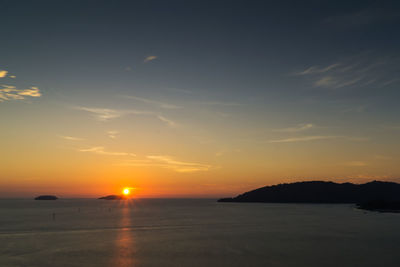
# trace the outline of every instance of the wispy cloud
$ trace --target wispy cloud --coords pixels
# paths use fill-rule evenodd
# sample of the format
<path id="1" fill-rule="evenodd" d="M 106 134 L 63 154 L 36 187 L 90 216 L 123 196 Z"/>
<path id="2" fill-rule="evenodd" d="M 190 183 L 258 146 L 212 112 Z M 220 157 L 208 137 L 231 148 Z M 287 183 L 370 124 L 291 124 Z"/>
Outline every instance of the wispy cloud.
<path id="1" fill-rule="evenodd" d="M 175 126 L 178 124 L 173 121 L 158 113 L 148 111 L 134 110 L 119 110 L 104 108 L 79 107 L 74 107 L 75 109 L 85 111 L 91 113 L 97 120 L 102 121 L 107 121 L 113 119 L 119 118 L 126 115 L 143 115 L 152 116 L 169 126 Z"/>
<path id="2" fill-rule="evenodd" d="M 347 108 L 342 110 L 343 113 L 351 112 L 360 113 L 365 112 L 367 110 L 367 106 L 365 105 L 357 105 L 359 106 L 355 106 Z"/>
<path id="3" fill-rule="evenodd" d="M 141 166 L 158 167 L 170 169 L 177 172 L 181 172 L 185 173 L 203 171 L 208 171 L 212 165 L 189 162 L 178 160 L 173 157 L 164 155 L 150 155 L 143 159 L 138 159 L 130 160 L 120 165 L 135 166 Z"/>
<path id="4" fill-rule="evenodd" d="M 374 159 L 387 161 L 388 160 L 394 160 L 394 158 L 390 156 L 382 155 L 376 155 L 375 154 Z"/>
<path id="5" fill-rule="evenodd" d="M 351 86 L 357 83 L 363 79 L 365 78 L 363 76 L 352 78 L 354 79 L 342 79 L 337 77 L 331 76 L 325 76 L 315 81 L 314 84 L 315 87 L 336 88 L 339 88 Z"/>
<path id="6" fill-rule="evenodd" d="M 394 9 L 393 10 L 386 8 L 387 9 L 381 8 L 363 8 L 365 9 L 358 10 L 354 12 L 329 17 L 324 20 L 324 23 L 342 28 L 342 27 L 351 28 L 360 27 L 374 23 L 395 20 L 400 17 L 400 12 Z"/>
<path id="7" fill-rule="evenodd" d="M 345 136 L 325 135 L 317 135 L 313 136 L 306 136 L 296 137 L 281 139 L 271 140 L 267 142 L 270 143 L 283 143 L 300 142 L 315 141 L 320 140 L 339 139 L 345 139 L 351 141 L 366 141 L 369 139 L 367 138 L 351 137 Z"/>
<path id="8" fill-rule="evenodd" d="M 42 95 L 41 94 L 40 90 L 36 87 L 32 87 L 28 89 L 18 89 L 14 86 L 6 85 L 0 85 L 0 102 L 6 101 L 9 100 L 22 100 L 27 98 L 25 97 L 39 97 Z"/>
<path id="9" fill-rule="evenodd" d="M 149 99 L 135 96 L 129 96 L 125 95 L 124 98 L 131 99 L 142 102 L 148 104 L 149 104 L 165 109 L 179 109 L 183 107 L 179 106 L 163 102 Z"/>
<path id="10" fill-rule="evenodd" d="M 385 87 L 400 82 L 398 78 L 392 77 L 397 74 L 397 68 L 399 59 L 391 58 L 378 58 L 368 55 L 362 55 L 344 59 L 340 62 L 335 63 L 324 66 L 312 66 L 301 71 L 295 72 L 295 75 L 304 77 L 306 79 L 316 88 L 338 89 L 340 88 L 363 87 L 371 86 L 380 87 Z"/>
<path id="11" fill-rule="evenodd" d="M 203 171 L 207 171 L 212 167 L 209 165 L 190 162 L 186 162 L 177 160 L 170 156 L 160 155 L 153 155 L 151 156 L 147 156 L 147 158 L 156 161 L 166 164 L 166 167 L 174 170 L 178 172 L 190 172 Z"/>
<path id="12" fill-rule="evenodd" d="M 204 136 L 195 135 L 193 136 L 192 137 L 194 141 L 199 143 L 202 144 L 207 144 L 214 143 L 217 141 L 213 138 Z"/>
<path id="13" fill-rule="evenodd" d="M 111 131 L 107 131 L 107 133 L 108 137 L 112 139 L 116 139 L 119 133 L 118 131 L 112 130 Z"/>
<path id="14" fill-rule="evenodd" d="M 173 88 L 167 87 L 168 88 L 164 88 L 167 90 L 179 93 L 192 94 L 194 93 L 190 90 L 177 88 Z"/>
<path id="15" fill-rule="evenodd" d="M 380 127 L 384 129 L 387 130 L 400 130 L 400 125 L 384 125 Z"/>
<path id="16" fill-rule="evenodd" d="M 78 149 L 79 152 L 85 152 L 98 154 L 102 155 L 113 156 L 136 156 L 136 154 L 124 152 L 114 152 L 106 151 L 104 147 L 100 146 L 96 147 L 92 147 L 83 149 Z"/>
<path id="17" fill-rule="evenodd" d="M 6 77 L 6 76 L 8 72 L 9 71 L 4 70 L 0 70 L 0 78 L 2 78 Z"/>
<path id="18" fill-rule="evenodd" d="M 320 78 L 314 82 L 314 86 L 319 87 L 329 87 L 333 86 L 338 82 L 331 76 L 326 76 L 321 78 Z"/>
<path id="19" fill-rule="evenodd" d="M 318 73 L 324 73 L 337 67 L 341 65 L 340 63 L 336 63 L 328 66 L 323 67 L 313 66 L 306 69 L 302 71 L 294 73 L 297 75 L 306 75 Z"/>
<path id="20" fill-rule="evenodd" d="M 149 56 L 144 59 L 145 64 L 146 63 L 153 60 L 157 59 L 157 56 L 152 55 L 154 56 Z"/>
<path id="21" fill-rule="evenodd" d="M 348 182 L 349 179 L 352 180 L 358 181 L 363 180 L 367 181 L 370 180 L 382 180 L 393 179 L 393 176 L 389 175 L 380 175 L 362 174 L 359 174 L 355 175 L 351 175 L 344 177 Z M 342 177 L 341 177 L 342 179 L 344 178 Z"/>
<path id="22" fill-rule="evenodd" d="M 224 155 L 225 152 L 223 151 L 217 151 L 215 154 L 216 157 L 220 157 Z"/>
<path id="23" fill-rule="evenodd" d="M 182 161 L 175 158 L 171 156 L 165 155 L 148 155 L 141 159 L 136 158 L 134 159 L 127 160 L 124 162 L 117 164 L 120 165 L 125 166 L 148 167 L 158 167 L 162 168 L 169 169 L 176 172 L 187 173 L 203 171 L 209 171 L 212 167 L 211 165 L 191 162 Z"/>
<path id="24" fill-rule="evenodd" d="M 311 123 L 306 123 L 308 124 L 300 124 L 295 127 L 284 128 L 280 129 L 275 129 L 272 131 L 277 132 L 283 132 L 290 133 L 299 132 L 303 131 L 308 130 L 315 127 L 315 125 Z"/>
<path id="25" fill-rule="evenodd" d="M 111 156 L 122 157 L 126 159 L 122 162 L 118 163 L 118 165 L 126 166 L 151 167 L 159 167 L 169 169 L 178 172 L 186 173 L 202 171 L 207 171 L 211 169 L 211 165 L 192 162 L 188 162 L 177 159 L 171 156 L 165 155 L 149 155 L 138 159 L 136 154 L 127 152 L 120 152 L 110 151 L 106 150 L 104 146 L 94 146 L 96 147 L 82 148 L 78 149 L 77 151 L 85 153 L 90 153 L 107 156 Z"/>
<path id="26" fill-rule="evenodd" d="M 216 101 L 212 101 L 210 102 L 202 102 L 199 104 L 214 106 L 243 106 L 243 104 L 234 102 L 222 102 Z"/>
<path id="27" fill-rule="evenodd" d="M 173 121 L 164 117 L 165 116 L 157 115 L 157 118 L 161 121 L 165 123 L 171 127 L 174 127 L 178 125 Z"/>
<path id="28" fill-rule="evenodd" d="M 399 78 L 396 78 L 392 79 L 382 83 L 381 86 L 381 87 L 385 87 L 395 83 L 398 83 L 400 80 Z"/>
<path id="29" fill-rule="evenodd" d="M 361 161 L 348 161 L 350 162 L 345 162 L 344 165 L 354 167 L 363 167 L 369 165 L 365 162 Z"/>
<path id="30" fill-rule="evenodd" d="M 67 136 L 59 135 L 60 138 L 71 141 L 81 141 L 85 139 L 71 136 Z"/>
<path id="31" fill-rule="evenodd" d="M 220 157 L 225 155 L 226 154 L 231 153 L 229 154 L 234 153 L 240 153 L 241 151 L 241 150 L 237 148 L 235 149 L 228 149 L 220 150 L 215 153 L 215 157 Z"/>
<path id="32" fill-rule="evenodd" d="M 318 140 L 335 139 L 339 137 L 335 136 L 303 136 L 301 137 L 296 137 L 281 139 L 274 140 L 270 140 L 269 143 L 281 143 L 298 142 L 313 141 Z"/>
<path id="33" fill-rule="evenodd" d="M 125 111 L 117 110 L 105 108 L 100 108 L 80 107 L 73 107 L 76 109 L 88 112 L 92 114 L 96 119 L 102 121 L 106 121 L 112 119 L 118 118 L 128 113 Z"/>

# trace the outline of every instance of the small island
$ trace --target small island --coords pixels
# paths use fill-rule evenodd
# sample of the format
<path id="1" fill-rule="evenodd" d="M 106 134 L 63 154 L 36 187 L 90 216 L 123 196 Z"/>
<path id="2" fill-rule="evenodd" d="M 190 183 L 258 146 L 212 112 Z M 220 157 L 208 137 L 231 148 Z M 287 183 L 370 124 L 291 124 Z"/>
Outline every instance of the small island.
<path id="1" fill-rule="evenodd" d="M 400 201 L 392 201 L 378 200 L 374 200 L 376 201 L 371 201 L 357 204 L 357 208 L 360 209 L 372 211 L 383 212 L 390 212 L 399 213 L 400 211 Z"/>
<path id="2" fill-rule="evenodd" d="M 42 195 L 34 198 L 36 200 L 56 200 L 59 198 L 53 195 Z"/>
<path id="3" fill-rule="evenodd" d="M 98 198 L 98 199 L 107 200 L 126 200 L 127 198 L 126 196 L 120 195 L 109 195 L 107 196 L 106 196 Z"/>
<path id="4" fill-rule="evenodd" d="M 392 182 L 374 181 L 363 184 L 343 183 L 339 183 L 320 181 L 307 181 L 305 182 L 299 182 L 269 186 L 264 187 L 247 192 L 231 198 L 221 198 L 217 202 L 252 202 L 275 203 L 332 203 L 330 204 L 348 203 L 357 204 L 357 208 L 374 211 L 395 212 L 400 212 L 400 184 Z"/>

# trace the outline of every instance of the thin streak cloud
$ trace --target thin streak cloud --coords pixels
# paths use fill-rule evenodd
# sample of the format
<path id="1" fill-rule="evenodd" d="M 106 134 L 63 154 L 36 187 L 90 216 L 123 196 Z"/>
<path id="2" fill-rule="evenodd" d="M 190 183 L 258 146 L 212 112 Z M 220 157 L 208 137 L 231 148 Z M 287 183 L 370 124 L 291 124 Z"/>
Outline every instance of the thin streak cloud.
<path id="1" fill-rule="evenodd" d="M 107 133 L 108 137 L 112 139 L 116 139 L 118 136 L 119 132 L 114 130 L 110 131 L 107 131 Z"/>
<path id="2" fill-rule="evenodd" d="M 386 87 L 398 83 L 400 80 L 392 74 L 397 73 L 398 59 L 396 58 L 384 58 L 374 57 L 370 55 L 364 55 L 362 56 L 357 56 L 345 59 L 340 63 L 334 63 L 324 67 L 314 66 L 309 67 L 302 71 L 296 72 L 295 75 L 302 76 L 310 81 L 313 86 L 317 88 L 338 89 L 342 88 L 363 87 L 371 86 L 380 87 Z"/>
<path id="3" fill-rule="evenodd" d="M 306 123 L 308 124 L 299 124 L 299 125 L 295 127 L 290 127 L 288 128 L 276 129 L 272 131 L 276 132 L 283 132 L 290 133 L 299 132 L 303 131 L 308 130 L 315 127 L 316 126 L 311 123 Z"/>
<path id="4" fill-rule="evenodd" d="M 361 9 L 351 13 L 347 13 L 329 17 L 324 20 L 323 23 L 333 26 L 341 28 L 353 28 L 362 27 L 366 26 L 370 24 L 381 22 L 393 21 L 399 18 L 400 14 L 397 10 L 391 10 L 380 8 L 364 8 L 366 9 Z"/>
<path id="5" fill-rule="evenodd" d="M 324 73 L 341 65 L 340 63 L 336 63 L 322 68 L 317 66 L 314 66 L 310 67 L 307 69 L 306 70 L 295 73 L 297 75 L 306 75 L 318 73 Z"/>
<path id="6" fill-rule="evenodd" d="M 213 101 L 209 102 L 201 102 L 200 104 L 206 105 L 217 106 L 243 106 L 243 104 L 234 102 L 222 102 L 216 101 Z"/>
<path id="7" fill-rule="evenodd" d="M 340 139 L 345 139 L 351 141 L 365 141 L 369 140 L 368 138 L 350 137 L 345 136 L 325 135 L 318 135 L 314 136 L 306 136 L 296 137 L 281 139 L 271 140 L 267 142 L 270 143 L 284 143 L 301 142 L 314 141 L 321 140 Z"/>
<path id="8" fill-rule="evenodd" d="M 175 126 L 178 124 L 173 121 L 158 113 L 148 111 L 134 110 L 118 110 L 105 108 L 101 108 L 79 107 L 74 107 L 75 109 L 84 111 L 88 112 L 92 114 L 96 120 L 103 121 L 108 121 L 112 119 L 116 119 L 126 115 L 145 115 L 152 116 L 169 126 Z"/>
<path id="9" fill-rule="evenodd" d="M 156 57 L 158 56 L 149 56 L 144 59 L 144 63 L 146 63 L 150 61 L 152 61 L 158 58 Z"/>
<path id="10" fill-rule="evenodd" d="M 206 171 L 210 170 L 212 166 L 207 164 L 195 163 L 191 162 L 187 162 L 175 159 L 174 157 L 163 155 L 150 155 L 142 159 L 132 159 L 119 164 L 118 165 L 126 166 L 143 167 L 158 167 L 172 170 L 173 171 L 183 173 L 189 173 L 193 172 Z"/>
<path id="11" fill-rule="evenodd" d="M 209 165 L 196 163 L 188 162 L 181 161 L 177 160 L 170 156 L 160 155 L 150 155 L 152 156 L 147 156 L 147 158 L 155 161 L 158 162 L 164 163 L 167 168 L 170 168 L 178 172 L 190 172 L 203 171 L 207 171 L 212 167 Z"/>
<path id="12" fill-rule="evenodd" d="M 126 114 L 126 111 L 114 110 L 115 109 L 100 108 L 80 107 L 75 107 L 75 109 L 85 111 L 90 113 L 98 120 L 102 121 L 106 121 L 112 119 L 118 118 Z"/>
<path id="13" fill-rule="evenodd" d="M 178 125 L 173 121 L 166 118 L 160 115 L 157 115 L 157 118 L 161 121 L 172 127 L 174 127 Z"/>
<path id="14" fill-rule="evenodd" d="M 59 135 L 60 138 L 71 141 L 81 141 L 86 139 L 71 136 L 67 136 Z"/>
<path id="15" fill-rule="evenodd" d="M 296 137 L 283 139 L 271 140 L 270 139 L 269 143 L 285 143 L 298 142 L 313 141 L 318 140 L 335 139 L 339 137 L 337 136 L 303 136 L 301 137 Z"/>
<path id="16" fill-rule="evenodd" d="M 96 147 L 94 147 L 83 149 L 78 149 L 79 152 L 85 152 L 98 154 L 102 155 L 113 156 L 136 156 L 136 154 L 124 152 L 112 152 L 106 151 L 104 147 L 100 146 Z"/>
<path id="17" fill-rule="evenodd" d="M 123 96 L 124 98 L 131 99 L 156 106 L 160 108 L 167 109 L 179 109 L 183 107 L 179 106 L 163 102 L 149 99 L 135 96 Z"/>
<path id="18" fill-rule="evenodd" d="M 369 165 L 365 162 L 361 161 L 352 161 L 348 162 L 345 162 L 344 165 L 354 167 L 363 167 Z"/>

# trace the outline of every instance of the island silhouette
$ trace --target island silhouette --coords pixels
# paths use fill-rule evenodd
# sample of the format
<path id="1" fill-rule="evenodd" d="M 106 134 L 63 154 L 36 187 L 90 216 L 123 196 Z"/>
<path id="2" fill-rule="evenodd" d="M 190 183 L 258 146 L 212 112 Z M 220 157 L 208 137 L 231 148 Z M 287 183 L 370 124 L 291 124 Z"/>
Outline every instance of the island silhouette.
<path id="1" fill-rule="evenodd" d="M 338 183 L 322 181 L 306 181 L 300 182 L 280 184 L 271 186 L 267 186 L 244 193 L 232 198 L 223 198 L 218 200 L 218 202 L 253 202 L 276 203 L 356 203 L 358 208 L 370 210 L 387 211 L 396 211 L 400 210 L 400 184 L 392 182 L 374 181 L 363 184 L 343 183 Z"/>
<path id="2" fill-rule="evenodd" d="M 104 196 L 97 199 L 108 200 L 126 200 L 127 198 L 126 196 L 122 195 L 107 195 L 109 196 Z"/>
<path id="3" fill-rule="evenodd" d="M 53 195 L 42 195 L 34 198 L 36 200 L 56 200 L 59 198 Z"/>

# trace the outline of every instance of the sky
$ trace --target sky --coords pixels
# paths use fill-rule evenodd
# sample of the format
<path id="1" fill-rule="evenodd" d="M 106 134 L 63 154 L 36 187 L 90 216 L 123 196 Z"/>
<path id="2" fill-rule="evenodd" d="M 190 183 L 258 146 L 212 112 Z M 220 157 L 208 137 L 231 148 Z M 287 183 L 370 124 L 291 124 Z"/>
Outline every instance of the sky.
<path id="1" fill-rule="evenodd" d="M 3 1 L 0 10 L 0 197 L 31 197 L 40 194 L 55 194 L 62 197 L 94 197 L 118 193 L 125 187 L 131 187 L 135 197 L 220 197 L 231 196 L 266 185 L 307 180 L 324 180 L 360 183 L 376 180 L 400 181 L 400 107 L 398 103 L 400 95 L 400 3 L 396 1 L 56 1 Z"/>

